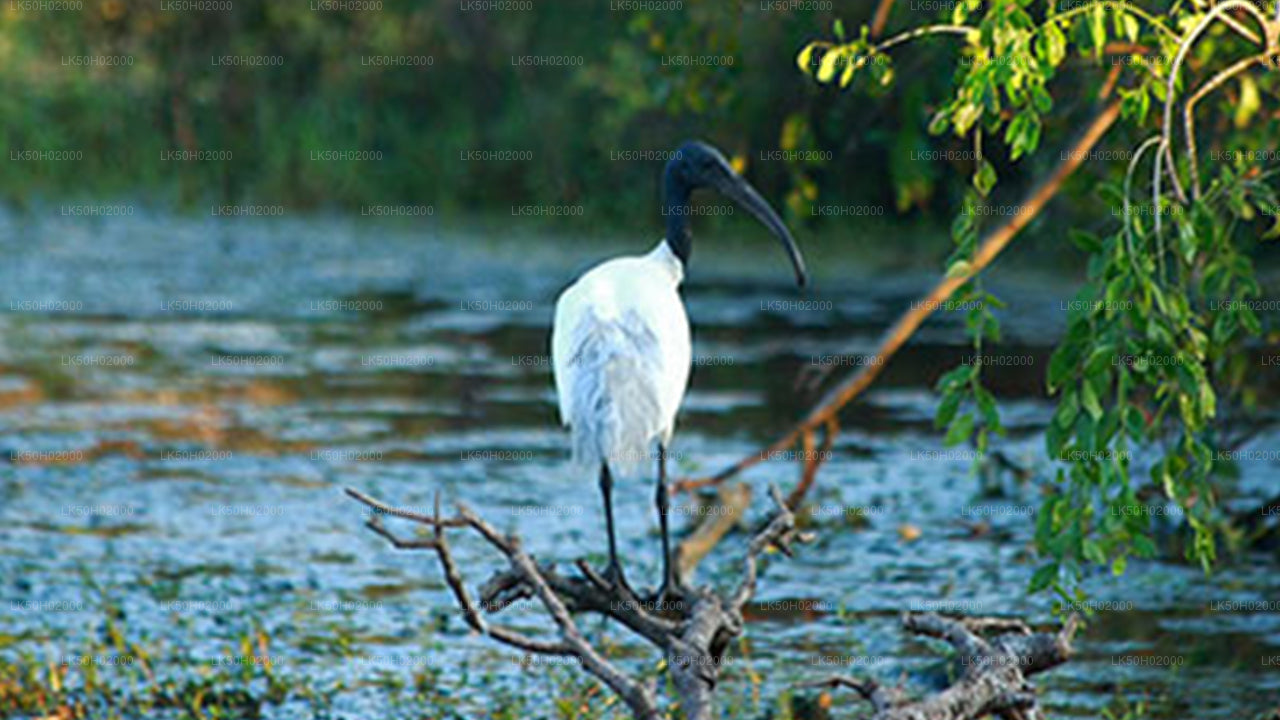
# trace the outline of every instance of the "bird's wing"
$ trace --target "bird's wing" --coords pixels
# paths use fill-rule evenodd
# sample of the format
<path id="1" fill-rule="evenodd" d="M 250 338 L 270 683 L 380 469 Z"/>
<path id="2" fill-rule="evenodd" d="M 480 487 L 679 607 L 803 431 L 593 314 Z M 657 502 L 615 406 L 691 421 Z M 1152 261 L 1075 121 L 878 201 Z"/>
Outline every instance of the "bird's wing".
<path id="1" fill-rule="evenodd" d="M 561 421 L 562 425 L 569 425 L 571 418 L 571 390 L 574 385 L 575 364 L 570 361 L 574 354 L 574 347 L 582 343 L 584 334 L 590 329 L 586 323 L 580 322 L 584 316 L 582 303 L 576 301 L 577 289 L 576 285 L 565 290 L 557 300 L 551 340 L 552 363 Z"/>
<path id="2" fill-rule="evenodd" d="M 688 321 L 675 284 L 655 274 L 650 265 L 630 258 L 600 265 L 564 292 L 558 300 L 552 336 L 552 360 L 562 423 L 574 428 L 574 456 L 588 462 L 596 458 L 608 458 L 615 472 L 625 472 L 630 463 L 619 458 L 643 459 L 652 440 L 669 441 L 687 383 L 691 358 Z"/>
<path id="3" fill-rule="evenodd" d="M 658 403 L 663 422 L 661 439 L 664 445 L 668 444 L 674 428 L 675 419 L 687 389 L 692 359 L 690 327 L 683 304 L 677 292 L 673 291 L 658 303 L 663 308 L 658 315 L 663 320 L 649 323 L 659 349 L 660 378 L 656 384 L 658 391 Z"/>
<path id="4" fill-rule="evenodd" d="M 625 262 L 615 261 L 598 267 L 562 293 L 557 301 L 551 339 L 551 354 L 562 424 L 569 424 L 572 417 L 572 391 L 576 377 L 589 364 L 583 354 L 593 352 L 592 344 L 608 340 L 610 355 L 631 356 L 644 364 L 644 384 L 650 386 L 662 418 L 670 425 L 686 392 L 691 363 L 691 341 L 689 324 L 683 303 L 674 287 L 645 282 L 634 282 L 637 278 Z"/>

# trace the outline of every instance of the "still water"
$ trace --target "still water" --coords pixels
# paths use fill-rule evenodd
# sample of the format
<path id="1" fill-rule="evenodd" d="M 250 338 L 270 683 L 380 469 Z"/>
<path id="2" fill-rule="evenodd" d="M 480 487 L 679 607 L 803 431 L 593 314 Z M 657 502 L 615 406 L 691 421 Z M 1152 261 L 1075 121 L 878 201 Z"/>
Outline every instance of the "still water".
<path id="1" fill-rule="evenodd" d="M 263 717 L 474 717 L 525 696 L 535 716 L 557 717 L 550 700 L 582 682 L 572 669 L 523 665 L 508 652 L 465 631 L 431 557 L 392 550 L 361 527 L 366 513 L 340 492 L 349 485 L 404 506 L 429 510 L 436 494 L 465 501 L 503 528 L 519 531 L 542 560 L 603 559 L 603 523 L 594 478 L 575 475 L 567 460 L 546 353 L 554 297 L 570 279 L 603 256 L 646 251 L 654 239 L 608 242 L 544 232 L 518 236 L 402 224 L 372 225 L 339 217 L 236 221 L 147 216 L 112 220 L 2 216 L 0 225 L 0 655 L 12 663 L 66 661 L 103 634 L 107 621 L 153 653 L 158 678 L 183 675 L 241 652 L 242 637 L 267 636 L 273 666 L 330 689 L 324 710 L 297 696 L 266 705 Z M 975 476 L 968 451 L 944 448 L 932 424 L 934 378 L 965 357 L 962 312 L 942 313 L 892 364 L 874 390 L 850 410 L 812 500 L 818 542 L 769 567 L 739 657 L 727 667 L 726 700 L 745 718 L 777 712 L 773 698 L 797 682 L 837 672 L 933 682 L 944 670 L 933 647 L 900 635 L 896 618 L 904 608 L 1022 615 L 1049 623 L 1050 599 L 1023 593 L 1035 565 L 1030 543 L 1040 484 L 1052 476 L 1039 433 L 1052 412 L 1039 387 L 1070 288 L 1026 273 L 996 272 L 993 286 L 1007 301 L 1003 354 L 1020 359 L 992 374 L 1010 432 L 998 447 L 1032 477 Z M 694 328 L 696 365 L 673 451 L 680 476 L 718 469 L 778 434 L 813 398 L 794 378 L 820 356 L 870 352 L 879 333 L 931 280 L 932 268 L 869 268 L 831 248 L 812 248 L 817 290 L 797 296 L 781 253 L 760 236 L 736 241 L 700 240 L 685 294 Z M 1149 702 L 1151 717 L 1244 720 L 1280 703 L 1280 588 L 1276 556 L 1235 558 L 1212 575 L 1176 562 L 1133 563 L 1119 580 L 1100 573 L 1088 585 L 1101 610 L 1079 642 L 1076 660 L 1038 679 L 1054 717 L 1093 717 L 1120 697 Z M 632 481 L 615 491 L 625 563 L 640 586 L 657 581 L 656 527 L 649 481 Z M 1280 462 L 1246 461 L 1234 502 L 1260 501 Z M 474 586 L 501 566 L 489 549 L 460 536 L 455 548 Z M 769 482 L 794 483 L 795 464 L 768 461 L 743 476 L 761 499 Z M 432 702 L 407 707 L 396 688 L 427 674 L 435 688 Z M 614 652 L 639 665 L 652 657 L 625 637 Z M 512 607 L 504 614 L 517 626 L 539 627 L 530 607 Z M 686 529 L 697 511 L 681 496 L 676 527 Z M 849 698 L 834 717 L 859 717 L 865 709 Z M 725 574 L 711 561 L 699 578 L 713 582 Z M 1255 442 L 1276 448 L 1274 433 Z"/>

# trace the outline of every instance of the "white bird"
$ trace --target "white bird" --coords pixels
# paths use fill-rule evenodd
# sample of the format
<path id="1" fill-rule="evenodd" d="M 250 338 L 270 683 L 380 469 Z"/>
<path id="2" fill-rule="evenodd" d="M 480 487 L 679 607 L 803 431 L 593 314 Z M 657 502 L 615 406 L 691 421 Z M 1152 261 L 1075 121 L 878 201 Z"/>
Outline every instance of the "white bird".
<path id="1" fill-rule="evenodd" d="M 665 167 L 663 212 L 667 227 L 665 239 L 646 255 L 616 258 L 593 267 L 560 295 L 557 301 L 551 341 L 552 358 L 562 423 L 571 428 L 574 463 L 597 471 L 604 501 L 609 544 L 609 562 L 606 578 L 629 590 L 617 554 L 612 503 L 613 478 L 634 474 L 644 460 L 657 454 L 657 503 L 662 536 L 663 582 L 659 598 L 678 590 L 678 576 L 673 567 L 668 534 L 669 501 L 665 462 L 678 410 L 686 390 L 691 367 L 690 326 L 678 290 L 689 261 L 691 246 L 689 226 L 691 192 L 697 188 L 712 187 L 739 203 L 782 241 L 794 268 L 798 284 L 803 287 L 807 279 L 803 260 L 787 228 L 766 201 L 733 169 L 720 152 L 703 142 L 686 142 Z"/>

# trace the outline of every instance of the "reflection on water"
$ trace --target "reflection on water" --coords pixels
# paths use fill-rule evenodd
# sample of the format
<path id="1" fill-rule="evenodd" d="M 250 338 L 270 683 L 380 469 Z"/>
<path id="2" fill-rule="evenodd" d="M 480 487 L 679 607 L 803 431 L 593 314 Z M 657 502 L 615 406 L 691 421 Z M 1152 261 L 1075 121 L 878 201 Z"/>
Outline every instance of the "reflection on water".
<path id="1" fill-rule="evenodd" d="M 213 661 L 250 626 L 267 632 L 274 661 L 344 684 L 336 709 L 373 716 L 385 711 L 385 697 L 356 681 L 427 666 L 448 682 L 468 682 L 477 708 L 502 693 L 553 694 L 537 670 L 512 666 L 507 653 L 465 632 L 430 559 L 393 551 L 361 528 L 364 512 L 339 493 L 347 484 L 425 511 L 437 494 L 466 500 L 501 526 L 518 529 L 541 559 L 601 558 L 602 523 L 593 480 L 571 474 L 555 412 L 546 341 L 554 294 L 585 265 L 619 248 L 534 237 L 496 239 L 405 225 L 369 226 L 335 218 L 244 223 L 149 218 L 109 221 L 0 218 L 0 474 L 0 654 L 70 652 L 102 623 L 102 592 L 137 632 Z M 1049 617 L 1048 598 L 1026 599 L 1036 486 L 1006 480 L 998 497 L 980 487 L 965 450 L 944 450 L 932 424 L 931 382 L 940 370 L 964 359 L 958 312 L 934 321 L 888 370 L 879 388 L 849 413 L 811 509 L 821 539 L 792 561 L 772 564 L 749 630 L 751 661 L 774 693 L 797 679 L 833 672 L 936 675 L 937 654 L 897 633 L 896 614 L 906 608 Z M 1101 575 L 1090 582 L 1102 611 L 1080 644 L 1080 658 L 1041 680 L 1057 715 L 1091 717 L 1118 693 L 1155 698 L 1156 716 L 1240 719 L 1267 709 L 1280 695 L 1280 676 L 1265 661 L 1280 654 L 1280 611 L 1264 602 L 1280 598 L 1274 560 L 1228 566 L 1210 578 L 1179 564 L 1138 563 L 1119 581 Z M 786 274 L 735 255 L 703 254 L 686 291 L 698 358 L 674 453 L 682 472 L 713 468 L 749 452 L 799 414 L 811 397 L 792 383 L 805 364 L 864 351 L 929 276 L 873 278 L 852 264 L 820 264 L 818 304 L 791 306 Z M 1061 294 L 1009 281 L 1006 352 L 1031 359 L 994 377 L 1011 431 L 1003 452 L 1046 476 L 1039 434 L 1051 411 L 1038 395 Z M 618 489 L 620 531 L 635 578 L 657 576 L 650 484 L 634 481 Z M 457 552 L 477 584 L 498 561 L 470 539 L 459 538 Z M 793 464 L 774 461 L 746 475 L 757 489 L 794 478 Z M 1242 493 L 1260 495 L 1278 463 L 1245 464 Z M 730 695 L 747 693 L 748 674 L 730 666 Z M 1182 657 L 1177 670 L 1140 659 Z M 530 623 L 528 607 L 512 607 L 508 615 Z M 301 711 L 285 704 L 272 717 L 293 717 Z M 697 512 L 680 506 L 678 525 Z M 496 678 L 477 688 L 477 671 Z"/>

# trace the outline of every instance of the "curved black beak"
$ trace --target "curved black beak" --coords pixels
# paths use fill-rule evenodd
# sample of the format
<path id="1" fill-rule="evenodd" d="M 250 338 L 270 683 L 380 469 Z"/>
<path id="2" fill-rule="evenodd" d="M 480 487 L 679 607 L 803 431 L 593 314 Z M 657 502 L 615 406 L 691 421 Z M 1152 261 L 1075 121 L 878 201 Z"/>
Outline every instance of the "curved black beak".
<path id="1" fill-rule="evenodd" d="M 794 269 L 797 285 L 802 288 L 807 284 L 807 272 L 803 258 L 791 234 L 779 216 L 762 196 L 743 178 L 729 168 L 724 168 L 724 172 L 718 175 L 714 183 L 716 189 L 743 207 L 770 230 L 781 242 Z"/>

